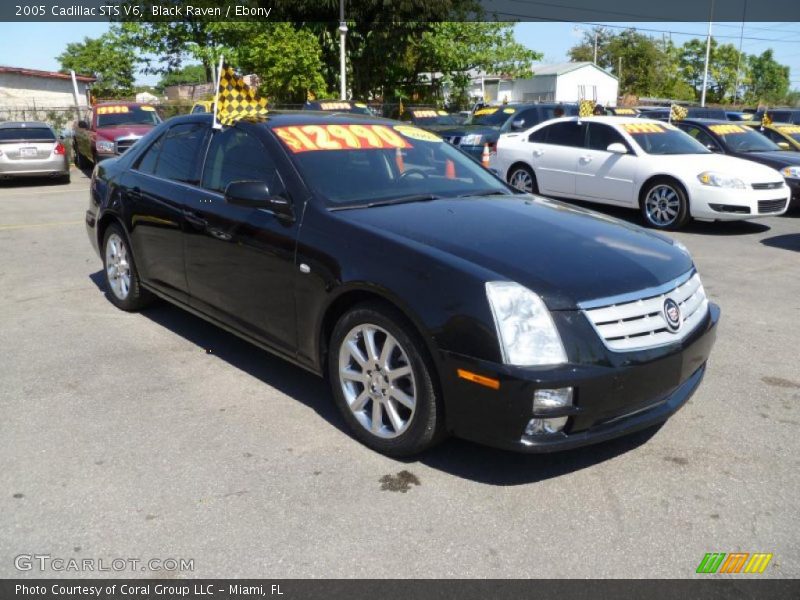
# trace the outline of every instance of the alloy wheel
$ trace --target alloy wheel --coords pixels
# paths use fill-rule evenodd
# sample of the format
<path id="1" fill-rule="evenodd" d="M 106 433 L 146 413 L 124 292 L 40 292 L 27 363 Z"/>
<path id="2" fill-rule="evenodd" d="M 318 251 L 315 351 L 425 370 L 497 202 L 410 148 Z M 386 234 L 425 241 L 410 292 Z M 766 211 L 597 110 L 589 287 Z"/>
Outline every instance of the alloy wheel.
<path id="1" fill-rule="evenodd" d="M 112 233 L 108 238 L 105 251 L 107 279 L 114 295 L 120 300 L 125 300 L 129 295 L 131 284 L 131 271 L 126 244 L 117 233 Z"/>
<path id="2" fill-rule="evenodd" d="M 513 171 L 509 179 L 509 183 L 514 187 L 524 192 L 533 193 L 533 179 L 529 172 L 521 168 Z"/>
<path id="3" fill-rule="evenodd" d="M 680 198 L 675 189 L 668 185 L 660 184 L 651 188 L 646 197 L 645 202 L 645 209 L 648 220 L 655 225 L 663 227 L 671 225 L 677 220 L 680 210 Z"/>

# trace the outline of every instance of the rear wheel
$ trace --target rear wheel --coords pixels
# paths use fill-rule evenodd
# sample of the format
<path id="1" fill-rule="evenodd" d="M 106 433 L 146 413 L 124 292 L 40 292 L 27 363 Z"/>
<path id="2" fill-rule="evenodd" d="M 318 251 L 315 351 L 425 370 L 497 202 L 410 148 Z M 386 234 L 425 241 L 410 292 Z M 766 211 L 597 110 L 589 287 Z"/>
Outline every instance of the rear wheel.
<path id="1" fill-rule="evenodd" d="M 512 167 L 509 171 L 507 180 L 510 185 L 522 191 L 534 194 L 538 193 L 538 187 L 535 176 L 531 168 L 525 165 L 518 164 Z"/>
<path id="2" fill-rule="evenodd" d="M 342 317 L 335 327 L 331 337 L 328 363 L 330 384 L 337 405 L 355 437 L 372 449 L 385 454 L 398 457 L 416 454 L 433 445 L 441 436 L 443 425 L 441 402 L 432 379 L 433 370 L 422 343 L 397 311 L 379 304 L 368 303 L 357 306 Z"/>
<path id="3" fill-rule="evenodd" d="M 649 183 L 642 196 L 641 207 L 643 217 L 647 225 L 656 229 L 669 230 L 675 230 L 681 228 L 690 219 L 688 200 L 686 193 L 680 185 L 670 179 L 662 179 Z"/>
<path id="4" fill-rule="evenodd" d="M 73 144 L 74 161 L 76 166 L 81 170 L 87 168 L 86 160 L 79 151 L 77 143 Z"/>
<path id="5" fill-rule="evenodd" d="M 110 224 L 105 233 L 103 247 L 104 269 L 105 273 L 107 296 L 114 305 L 123 310 L 130 311 L 137 311 L 149 304 L 152 300 L 152 295 L 141 287 L 133 256 L 128 243 L 127 238 L 119 224 Z"/>

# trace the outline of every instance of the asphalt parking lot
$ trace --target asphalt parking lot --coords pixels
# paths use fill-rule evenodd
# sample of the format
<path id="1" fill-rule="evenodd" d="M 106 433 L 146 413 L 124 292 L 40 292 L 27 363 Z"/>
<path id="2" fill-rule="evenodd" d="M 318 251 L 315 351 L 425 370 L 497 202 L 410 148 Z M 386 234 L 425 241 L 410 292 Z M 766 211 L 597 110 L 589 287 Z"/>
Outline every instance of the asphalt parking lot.
<path id="1" fill-rule="evenodd" d="M 551 456 L 520 456 L 452 439 L 414 461 L 399 462 L 371 452 L 350 438 L 332 405 L 326 383 L 176 308 L 162 303 L 139 315 L 119 312 L 102 294 L 101 263 L 87 241 L 83 223 L 89 179 L 75 170 L 71 185 L 0 182 L 0 577 L 73 576 L 80 574 L 15 570 L 14 556 L 39 553 L 64 558 L 193 558 L 195 571 L 173 574 L 192 577 L 691 577 L 706 552 L 770 552 L 775 555 L 763 577 L 800 577 L 800 367 L 800 211 L 783 217 L 731 224 L 694 224 L 676 236 L 691 249 L 710 297 L 722 306 L 722 319 L 707 378 L 691 402 L 661 429 L 605 444 Z M 636 221 L 636 214 L 616 211 L 612 214 Z M 166 573 L 122 573 L 127 576 L 162 576 Z"/>

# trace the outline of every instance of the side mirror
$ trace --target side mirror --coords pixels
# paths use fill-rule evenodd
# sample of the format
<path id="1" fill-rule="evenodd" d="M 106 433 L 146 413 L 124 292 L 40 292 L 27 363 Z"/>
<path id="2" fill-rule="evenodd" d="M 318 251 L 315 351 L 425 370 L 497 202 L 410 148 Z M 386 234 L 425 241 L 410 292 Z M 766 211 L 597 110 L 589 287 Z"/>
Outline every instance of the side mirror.
<path id="1" fill-rule="evenodd" d="M 259 181 L 233 181 L 225 188 L 225 201 L 232 205 L 258 209 L 264 209 L 272 211 L 276 216 L 293 220 L 294 216 L 290 202 L 284 197 L 272 195 L 267 184 Z"/>
<path id="2" fill-rule="evenodd" d="M 84 120 L 79 120 L 77 125 L 79 129 L 88 129 L 89 127 L 88 122 Z"/>
<path id="3" fill-rule="evenodd" d="M 611 144 L 607 146 L 607 151 L 616 154 L 628 154 L 628 151 L 624 144 L 617 142 Z"/>
<path id="4" fill-rule="evenodd" d="M 511 122 L 511 130 L 514 131 L 519 131 L 523 129 L 524 129 L 525 124 L 525 120 L 523 119 L 516 119 Z"/>
<path id="5" fill-rule="evenodd" d="M 720 151 L 720 149 L 714 144 L 708 143 L 710 144 L 706 144 L 706 148 L 712 152 L 717 153 L 721 152 Z"/>
<path id="6" fill-rule="evenodd" d="M 791 147 L 789 143 L 787 142 L 785 142 L 781 141 L 783 142 L 778 142 L 777 145 L 783 150 L 791 150 Z"/>

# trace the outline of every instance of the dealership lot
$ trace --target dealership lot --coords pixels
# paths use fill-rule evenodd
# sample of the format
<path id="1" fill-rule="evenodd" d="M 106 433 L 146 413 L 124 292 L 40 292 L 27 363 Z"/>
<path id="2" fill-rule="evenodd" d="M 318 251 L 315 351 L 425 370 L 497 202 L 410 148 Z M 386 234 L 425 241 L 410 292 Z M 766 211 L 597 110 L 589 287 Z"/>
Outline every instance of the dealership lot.
<path id="1" fill-rule="evenodd" d="M 690 403 L 658 431 L 553 456 L 521 456 L 452 440 L 412 461 L 393 461 L 361 446 L 347 435 L 324 382 L 174 307 L 162 303 L 141 314 L 122 314 L 102 296 L 101 262 L 90 247 L 83 225 L 89 181 L 77 170 L 70 185 L 0 182 L 0 490 L 0 577 L 15 577 L 14 556 L 39 553 L 64 558 L 194 559 L 194 570 L 176 576 L 217 577 L 689 577 L 706 552 L 772 552 L 774 557 L 764 576 L 799 577 L 800 535 L 796 500 L 800 492 L 800 371 L 796 364 L 800 333 L 800 210 L 783 217 L 728 224 L 693 224 L 675 236 L 692 251 L 710 298 L 724 311 L 707 379 Z M 634 212 L 611 213 L 638 222 Z"/>

